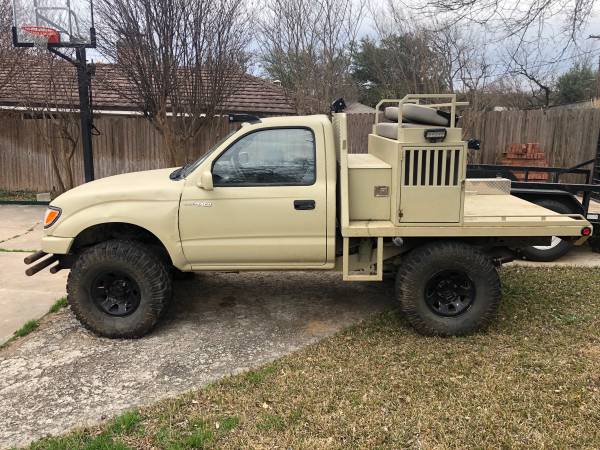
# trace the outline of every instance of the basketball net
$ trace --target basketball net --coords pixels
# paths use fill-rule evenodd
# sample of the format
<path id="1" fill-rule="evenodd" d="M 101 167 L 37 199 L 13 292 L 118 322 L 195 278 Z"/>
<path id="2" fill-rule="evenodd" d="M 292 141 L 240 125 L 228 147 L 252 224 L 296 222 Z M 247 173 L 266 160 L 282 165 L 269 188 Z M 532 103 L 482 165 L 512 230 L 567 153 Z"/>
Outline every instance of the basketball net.
<path id="1" fill-rule="evenodd" d="M 52 28 L 39 26 L 22 26 L 21 29 L 30 36 L 30 40 L 33 45 L 38 48 L 47 48 L 49 44 L 58 44 L 60 41 L 60 33 L 56 30 Z"/>

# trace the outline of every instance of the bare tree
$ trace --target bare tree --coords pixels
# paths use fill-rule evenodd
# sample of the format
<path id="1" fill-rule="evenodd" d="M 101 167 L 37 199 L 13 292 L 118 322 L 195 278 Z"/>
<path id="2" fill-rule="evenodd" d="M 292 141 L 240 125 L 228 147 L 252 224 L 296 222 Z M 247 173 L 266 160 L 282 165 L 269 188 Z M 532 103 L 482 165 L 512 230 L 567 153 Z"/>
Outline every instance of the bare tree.
<path id="1" fill-rule="evenodd" d="M 56 184 L 53 190 L 57 193 L 61 193 L 75 186 L 74 167 L 74 155 L 80 147 L 80 131 L 77 86 L 76 77 L 70 65 L 43 50 L 33 50 L 28 53 L 26 63 L 19 67 L 16 74 L 18 79 L 13 84 L 13 90 L 19 97 L 21 104 L 27 112 L 23 114 L 30 120 L 33 134 L 42 142 L 41 148 L 46 149 L 50 154 L 50 158 Z"/>
<path id="2" fill-rule="evenodd" d="M 505 37 L 516 37 L 522 42 L 529 33 L 541 35 L 546 27 L 555 25 L 558 21 L 562 19 L 562 31 L 567 37 L 569 42 L 573 42 L 590 20 L 596 0 L 534 0 L 520 1 L 498 0 L 429 0 L 417 8 L 421 11 L 430 13 L 435 16 L 446 13 L 456 21 L 466 20 L 470 23 L 486 24 L 496 31 L 501 31 Z"/>
<path id="3" fill-rule="evenodd" d="M 249 14 L 240 0 L 98 0 L 97 5 L 101 40 L 98 47 L 104 56 L 115 63 L 115 69 L 126 78 L 126 83 L 113 86 L 119 93 L 137 106 L 163 136 L 172 163 L 179 165 L 187 159 L 186 149 L 201 130 L 214 123 L 214 117 L 224 112 L 226 101 L 239 86 L 247 61 L 245 50 L 248 40 Z"/>
<path id="4" fill-rule="evenodd" d="M 470 103 L 470 108 L 476 110 L 483 109 L 487 106 L 483 99 L 487 86 L 493 79 L 493 64 L 489 62 L 488 44 L 484 36 L 472 29 L 466 29 L 458 24 L 448 23 L 436 25 L 430 32 L 432 37 L 431 44 L 442 63 L 442 73 L 449 91 L 463 93 Z"/>
<path id="5" fill-rule="evenodd" d="M 397 22 L 389 28 L 392 32 L 380 30 L 379 35 L 380 42 L 386 44 L 391 51 L 388 60 L 381 63 L 379 70 L 388 70 L 387 65 L 393 66 L 393 71 L 388 75 L 392 84 L 395 78 L 406 81 L 407 92 L 416 93 L 422 92 L 437 93 L 444 92 L 449 89 L 448 80 L 444 75 L 443 66 L 445 58 L 431 46 L 430 41 L 433 36 L 430 30 L 416 24 L 407 25 L 407 22 Z"/>
<path id="6" fill-rule="evenodd" d="M 552 99 L 553 87 L 555 83 L 555 71 L 554 64 L 547 64 L 541 54 L 533 49 L 528 45 L 520 45 L 516 51 L 507 52 L 505 64 L 510 68 L 509 73 L 518 80 L 524 81 L 526 87 L 530 92 L 530 107 L 549 107 Z"/>
<path id="7" fill-rule="evenodd" d="M 265 70 L 270 77 L 280 82 L 295 102 L 298 112 L 306 113 L 315 112 L 325 112 L 332 99 L 348 93 L 352 85 L 348 71 L 357 42 L 357 35 L 362 20 L 363 4 L 361 0 L 265 0 L 261 5 L 263 13 L 259 21 L 258 40 L 261 51 L 260 59 Z"/>
<path id="8" fill-rule="evenodd" d="M 12 47 L 12 37 L 11 33 L 12 21 L 12 9 L 10 0 L 0 0 L 0 92 L 1 92 L 13 75 L 23 52 Z"/>

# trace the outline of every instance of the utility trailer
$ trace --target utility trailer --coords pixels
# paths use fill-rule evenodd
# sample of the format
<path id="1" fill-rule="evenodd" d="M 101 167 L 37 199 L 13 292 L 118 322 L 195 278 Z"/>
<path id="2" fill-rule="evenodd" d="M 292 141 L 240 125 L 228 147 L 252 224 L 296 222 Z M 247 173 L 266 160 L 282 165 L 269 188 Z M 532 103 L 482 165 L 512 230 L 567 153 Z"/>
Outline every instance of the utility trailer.
<path id="1" fill-rule="evenodd" d="M 600 137 L 596 159 L 586 161 L 569 168 L 524 166 L 515 166 L 484 164 L 470 164 L 467 168 L 467 178 L 492 177 L 503 177 L 511 180 L 511 194 L 528 201 L 560 213 L 574 213 L 583 215 L 597 229 L 600 225 L 600 169 Z M 527 247 L 520 250 L 520 256 L 535 261 L 553 261 L 567 254 L 573 247 L 572 243 L 555 236 L 549 245 Z M 561 176 L 569 174 L 583 176 L 584 183 L 566 183 L 561 181 Z M 550 182 L 530 181 L 529 177 L 530 173 L 549 173 Z M 589 239 L 592 249 L 600 253 L 600 239 L 597 235 Z M 524 181 L 519 181 L 516 174 L 524 175 Z"/>
<path id="2" fill-rule="evenodd" d="M 196 161 L 183 167 L 120 175 L 87 183 L 60 196 L 51 203 L 45 217 L 42 250 L 25 258 L 28 276 L 50 266 L 51 273 L 71 268 L 67 285 L 69 305 L 82 324 L 102 336 L 124 338 L 140 337 L 151 330 L 165 311 L 170 299 L 173 273 L 207 271 L 336 270 L 347 281 L 381 281 L 386 270 L 396 273 L 396 298 L 411 324 L 422 334 L 463 335 L 485 328 L 494 318 L 500 299 L 500 284 L 496 267 L 512 259 L 520 247 L 549 244 L 552 235 L 581 245 L 593 232 L 590 223 L 580 214 L 560 214 L 510 195 L 510 179 L 466 179 L 468 144 L 462 140 L 461 129 L 456 127 L 457 102 L 455 95 L 423 95 L 381 100 L 366 154 L 348 154 L 348 133 L 343 101 L 333 103 L 331 119 L 324 115 L 259 119 L 245 115 L 230 117 L 245 124 Z M 430 103 L 438 97 L 443 103 Z"/>

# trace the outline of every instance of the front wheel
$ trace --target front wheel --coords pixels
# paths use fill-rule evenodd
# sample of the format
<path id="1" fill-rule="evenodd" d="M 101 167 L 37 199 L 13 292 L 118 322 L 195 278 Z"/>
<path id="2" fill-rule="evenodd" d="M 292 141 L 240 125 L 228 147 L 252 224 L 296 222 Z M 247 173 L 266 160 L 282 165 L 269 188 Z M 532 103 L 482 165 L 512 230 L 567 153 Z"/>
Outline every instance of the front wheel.
<path id="1" fill-rule="evenodd" d="M 99 335 L 111 338 L 138 338 L 149 332 L 155 325 L 165 310 L 171 298 L 171 276 L 165 263 L 153 252 L 140 243 L 122 240 L 111 240 L 93 246 L 83 251 L 74 263 L 67 281 L 68 302 L 79 321 L 87 328 Z"/>
<path id="2" fill-rule="evenodd" d="M 426 335 L 454 336 L 467 334 L 486 328 L 496 315 L 499 306 L 501 295 L 500 281 L 496 270 L 490 259 L 480 251 L 469 245 L 457 242 L 446 241 L 432 243 L 411 251 L 405 258 L 398 271 L 396 281 L 396 294 L 402 310 L 413 327 L 419 332 Z"/>

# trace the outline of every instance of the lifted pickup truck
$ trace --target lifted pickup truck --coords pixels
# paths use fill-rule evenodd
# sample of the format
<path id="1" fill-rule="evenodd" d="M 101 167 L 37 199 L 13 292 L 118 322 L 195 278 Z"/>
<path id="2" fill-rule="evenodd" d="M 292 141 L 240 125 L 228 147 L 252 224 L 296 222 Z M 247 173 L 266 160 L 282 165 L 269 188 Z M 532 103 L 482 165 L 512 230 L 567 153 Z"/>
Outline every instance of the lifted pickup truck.
<path id="1" fill-rule="evenodd" d="M 246 116 L 247 123 L 195 162 L 184 167 L 112 176 L 79 186 L 53 200 L 46 214 L 42 251 L 24 258 L 27 265 L 45 258 L 25 271 L 29 276 L 55 263 L 50 272 L 71 268 L 67 286 L 69 305 L 82 324 L 100 335 L 116 338 L 138 338 L 151 330 L 169 305 L 173 272 L 264 270 L 336 270 L 348 281 L 382 281 L 385 271 L 396 273 L 396 296 L 409 321 L 421 334 L 462 335 L 484 328 L 495 317 L 501 294 L 496 266 L 510 259 L 517 248 L 534 245 L 548 245 L 553 235 L 581 245 L 593 231 L 589 222 L 580 214 L 560 214 L 510 195 L 510 179 L 466 179 L 467 147 L 456 124 L 456 95 L 442 95 L 415 95 L 379 102 L 376 122 L 368 139 L 368 154 L 347 154 L 347 119 L 340 101 L 333 104 L 332 120 L 324 115 L 259 119 Z M 443 98 L 445 103 L 418 104 Z"/>

